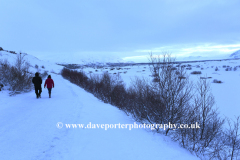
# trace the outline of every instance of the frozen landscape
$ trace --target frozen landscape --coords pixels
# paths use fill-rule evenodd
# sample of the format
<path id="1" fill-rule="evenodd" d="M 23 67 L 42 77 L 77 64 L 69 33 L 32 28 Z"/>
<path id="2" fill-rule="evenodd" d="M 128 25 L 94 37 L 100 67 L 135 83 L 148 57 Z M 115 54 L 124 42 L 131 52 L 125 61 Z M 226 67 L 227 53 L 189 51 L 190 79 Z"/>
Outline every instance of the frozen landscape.
<path id="1" fill-rule="evenodd" d="M 65 124 L 83 124 L 87 125 L 90 122 L 94 124 L 132 124 L 136 121 L 114 106 L 104 103 L 78 86 L 64 79 L 60 74 L 61 70 L 63 66 L 41 60 L 33 56 L 26 54 L 25 58 L 30 64 L 30 71 L 34 73 L 37 71 L 41 73 L 45 71 L 52 75 L 55 85 L 53 90 L 51 99 L 48 99 L 47 90 L 43 88 L 42 98 L 36 99 L 35 94 L 33 89 L 29 92 L 11 95 L 8 86 L 4 86 L 0 92 L 0 121 L 1 125 L 0 130 L 0 159 L 6 159 L 10 160 L 21 159 L 82 159 L 86 160 L 97 159 L 102 159 L 107 160 L 114 159 L 154 159 L 158 156 L 158 159 L 199 159 L 183 148 L 177 143 L 172 141 L 169 137 L 153 132 L 149 129 L 110 129 L 106 130 L 102 129 L 92 129 L 68 128 L 64 127 L 60 129 L 56 126 L 59 121 Z M 223 82 L 221 83 L 211 83 L 212 92 L 214 96 L 221 116 L 234 119 L 234 116 L 238 116 L 240 112 L 238 101 L 238 97 L 240 94 L 240 60 L 238 59 L 238 54 L 234 53 L 234 57 L 231 55 L 228 60 L 181 62 L 175 65 L 185 65 L 192 81 L 196 81 L 202 77 L 212 77 L 208 79 L 211 82 L 215 79 Z M 83 71 L 89 76 L 106 72 L 118 76 L 128 88 L 135 76 L 148 78 L 151 82 L 153 78 L 148 65 L 134 63 L 118 66 L 98 64 L 99 65 L 90 67 L 85 64 L 80 64 L 81 68 L 75 70 Z M 8 60 L 13 65 L 17 55 L 5 51 L 0 51 L 0 61 Z M 190 74 L 194 71 L 201 71 L 200 75 Z"/>
<path id="2" fill-rule="evenodd" d="M 240 1 L 219 0 L 203 0 L 199 1 L 187 0 L 121 0 L 57 1 L 7 0 L 1 2 L 0 19 L 0 160 L 144 160 L 148 159 L 173 160 L 240 160 L 240 109 L 239 105 L 240 87 L 240 13 Z"/>
<path id="3" fill-rule="evenodd" d="M 55 87 L 52 92 L 52 99 L 48 98 L 47 90 L 43 89 L 42 97 L 37 100 L 33 89 L 27 93 L 17 94 L 9 97 L 9 91 L 3 87 L 0 93 L 0 121 L 1 125 L 0 130 L 1 137 L 0 138 L 1 143 L 0 148 L 0 159 L 4 159 L 13 160 L 17 159 L 21 160 L 30 159 L 83 159 L 85 160 L 100 159 L 108 160 L 113 159 L 142 159 L 158 157 L 162 159 L 198 159 L 189 152 L 180 147 L 177 143 L 171 141 L 168 137 L 153 133 L 150 129 L 110 129 L 106 130 L 102 129 L 70 129 L 66 128 L 58 129 L 56 126 L 59 121 L 65 124 L 83 124 L 87 125 L 90 122 L 94 124 L 132 124 L 136 121 L 128 116 L 122 111 L 111 105 L 103 103 L 86 91 L 64 79 L 59 75 L 60 71 L 63 67 L 49 62 L 42 61 L 30 55 L 24 56 L 31 64 L 31 72 L 39 71 L 40 73 L 46 70 L 51 74 L 55 83 Z M 1 52 L 0 60 L 7 60 L 13 64 L 17 55 L 5 52 Z M 44 66 L 44 68 L 36 69 L 35 67 L 36 63 L 39 66 Z"/>
<path id="4" fill-rule="evenodd" d="M 212 92 L 214 96 L 216 101 L 216 105 L 219 109 L 220 113 L 230 118 L 234 118 L 234 116 L 238 116 L 240 112 L 239 104 L 237 103 L 238 95 L 240 95 L 240 80 L 239 82 L 240 74 L 240 61 L 237 57 L 236 59 L 209 60 L 205 61 L 204 60 L 200 61 L 194 60 L 197 62 L 190 62 L 192 61 L 185 62 L 185 61 L 175 65 L 185 65 L 187 69 L 186 70 L 189 75 L 191 80 L 196 83 L 199 78 L 204 77 L 212 77 L 207 80 L 211 82 Z M 149 64 L 131 64 L 133 65 L 110 67 L 86 67 L 82 69 L 77 69 L 80 71 L 82 70 L 90 76 L 92 74 L 101 74 L 107 71 L 109 74 L 119 76 L 126 85 L 126 87 L 130 86 L 132 81 L 136 77 L 143 77 L 149 79 L 150 82 L 153 78 L 149 68 Z M 195 75 L 190 73 L 194 71 L 201 71 L 201 74 Z M 214 78 L 222 82 L 224 83 L 213 83 Z M 216 72 L 215 70 L 217 66 L 218 70 Z M 232 56 L 228 57 L 231 58 Z"/>

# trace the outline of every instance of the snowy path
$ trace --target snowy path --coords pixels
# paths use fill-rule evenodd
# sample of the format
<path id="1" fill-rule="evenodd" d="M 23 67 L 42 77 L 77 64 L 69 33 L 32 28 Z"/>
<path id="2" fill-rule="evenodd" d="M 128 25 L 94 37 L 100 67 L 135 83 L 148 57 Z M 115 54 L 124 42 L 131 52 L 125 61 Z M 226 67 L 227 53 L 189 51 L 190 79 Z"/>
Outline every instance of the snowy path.
<path id="1" fill-rule="evenodd" d="M 47 90 L 43 88 L 42 99 L 36 99 L 34 92 L 22 94 L 13 97 L 9 97 L 5 92 L 0 92 L 0 160 L 36 160 L 40 159 L 47 160 L 49 159 L 54 160 L 60 159 L 75 160 L 93 160 L 144 159 L 180 159 L 189 160 L 197 159 L 188 152 L 172 142 L 166 137 L 158 134 L 154 134 L 143 129 L 134 129 L 130 131 L 127 129 L 109 129 L 106 131 L 103 129 L 69 129 L 65 128 L 59 129 L 55 126 L 58 121 L 64 124 L 83 124 L 87 125 L 89 122 L 97 124 L 132 124 L 135 122 L 127 116 L 121 111 L 111 105 L 103 103 L 89 93 L 69 82 L 58 75 L 53 75 L 56 87 L 52 92 L 52 99 L 48 98 Z"/>

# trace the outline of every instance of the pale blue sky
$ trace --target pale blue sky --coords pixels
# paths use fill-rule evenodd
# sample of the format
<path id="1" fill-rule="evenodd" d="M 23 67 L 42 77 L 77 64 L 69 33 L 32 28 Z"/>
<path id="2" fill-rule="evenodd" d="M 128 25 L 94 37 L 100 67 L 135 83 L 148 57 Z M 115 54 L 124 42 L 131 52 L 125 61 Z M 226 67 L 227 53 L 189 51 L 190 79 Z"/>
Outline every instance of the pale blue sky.
<path id="1" fill-rule="evenodd" d="M 133 60 L 135 56 L 145 56 L 151 51 L 157 54 L 163 51 L 168 51 L 178 56 L 199 56 L 228 54 L 240 49 L 240 1 L 236 0 L 203 0 L 199 1 L 191 0 L 91 0 L 53 0 L 49 1 L 43 0 L 0 0 L 0 47 L 11 50 L 26 52 L 41 58 L 54 57 L 61 54 L 80 57 L 88 55 L 95 56 L 117 56 L 129 60 Z"/>

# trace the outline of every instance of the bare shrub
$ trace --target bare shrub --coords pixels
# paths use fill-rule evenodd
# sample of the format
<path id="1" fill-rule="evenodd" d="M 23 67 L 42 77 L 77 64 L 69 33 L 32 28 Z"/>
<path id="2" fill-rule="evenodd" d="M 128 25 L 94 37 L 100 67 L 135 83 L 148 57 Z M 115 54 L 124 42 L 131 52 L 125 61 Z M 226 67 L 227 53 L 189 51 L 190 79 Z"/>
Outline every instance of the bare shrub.
<path id="1" fill-rule="evenodd" d="M 182 118 L 186 118 L 184 116 L 186 112 L 188 109 L 188 103 L 190 100 L 192 96 L 190 92 L 193 86 L 190 82 L 187 75 L 185 70 L 184 67 L 178 67 L 177 70 L 172 70 L 175 59 L 171 57 L 171 54 L 167 53 L 163 53 L 162 55 L 154 56 L 150 53 L 150 63 L 152 68 L 156 68 L 156 69 L 152 69 L 152 74 L 155 74 L 157 69 L 158 76 L 159 81 L 157 83 L 153 83 L 151 87 L 152 91 L 157 95 L 158 95 L 158 102 L 163 106 L 165 106 L 164 115 L 164 117 L 161 117 L 161 123 L 168 123 L 177 124 L 183 121 Z M 168 128 L 165 133 L 167 136 L 168 132 L 172 129 Z M 176 74 L 177 71 L 180 74 Z M 180 77 L 186 77 L 184 78 L 178 78 Z M 160 115 L 162 114 L 158 113 L 156 113 Z"/>
<path id="2" fill-rule="evenodd" d="M 96 91 L 98 94 L 96 95 L 100 97 L 100 99 L 102 99 L 105 103 L 109 103 L 110 101 L 111 94 L 114 84 L 115 81 L 113 80 L 113 76 L 112 78 L 106 71 L 102 76 L 99 82 L 97 83 L 96 84 Z"/>
<path id="3" fill-rule="evenodd" d="M 212 148 L 214 144 L 214 140 L 217 140 L 219 135 L 217 134 L 221 133 L 222 127 L 224 120 L 220 118 L 219 118 L 217 110 L 214 107 L 215 101 L 211 91 L 210 83 L 205 79 L 200 79 L 198 83 L 197 84 L 197 94 L 194 101 L 195 101 L 195 106 L 197 109 L 197 122 L 199 122 L 201 127 L 198 134 L 200 136 L 197 136 L 199 139 L 201 145 L 199 147 L 199 152 L 201 153 L 205 153 L 211 154 L 211 148 Z"/>
<path id="4" fill-rule="evenodd" d="M 155 82 L 159 82 L 159 78 L 155 76 L 152 81 Z"/>
<path id="5" fill-rule="evenodd" d="M 14 51 L 9 51 L 9 53 L 16 54 L 18 54 Z"/>
<path id="6" fill-rule="evenodd" d="M 124 86 L 124 84 L 118 84 L 114 86 L 112 90 L 110 96 L 111 94 L 111 98 L 110 100 L 113 105 L 118 106 L 120 107 L 118 108 L 122 108 L 121 109 L 125 107 L 126 103 L 125 104 L 125 99 L 127 99 L 127 94 L 126 90 Z"/>
<path id="7" fill-rule="evenodd" d="M 224 83 L 222 81 L 215 79 L 214 78 L 213 83 Z"/>
<path id="8" fill-rule="evenodd" d="M 200 79 L 207 79 L 209 77 L 200 77 Z"/>
<path id="9" fill-rule="evenodd" d="M 160 61 L 161 60 L 160 56 L 162 55 L 153 55 L 152 52 L 148 55 L 150 56 L 149 61 L 151 62 L 150 65 L 150 70 L 152 74 L 154 77 L 158 77 L 159 75 L 161 64 L 161 63 L 165 63 Z"/>
<path id="10" fill-rule="evenodd" d="M 195 71 L 191 72 L 191 74 L 202 74 L 202 72 L 200 71 Z"/>
<path id="11" fill-rule="evenodd" d="M 186 112 L 187 116 L 187 119 L 185 119 L 184 123 L 189 124 L 199 124 L 199 127 L 191 128 L 185 128 L 176 130 L 176 134 L 174 134 L 173 139 L 179 142 L 185 148 L 193 152 L 199 157 L 205 156 L 210 157 L 217 159 L 219 155 L 222 150 L 218 150 L 224 142 L 220 140 L 222 136 L 223 131 L 222 133 L 224 121 L 225 120 L 220 118 L 216 108 L 214 108 L 215 101 L 213 95 L 211 94 L 211 90 L 209 82 L 205 79 L 199 79 L 199 80 L 196 86 L 196 94 L 192 100 L 191 104 Z M 222 153 L 221 155 L 220 157 L 222 157 Z"/>
<path id="12" fill-rule="evenodd" d="M 150 86 L 147 79 L 135 77 L 135 78 L 136 79 L 132 80 L 132 84 L 129 89 L 128 91 L 132 98 L 131 99 L 133 103 L 129 106 L 130 108 L 131 113 L 136 120 L 143 122 L 144 120 L 148 120 L 148 122 L 152 123 L 151 119 L 153 118 L 151 117 L 149 117 L 150 109 L 150 104 L 148 98 L 151 93 L 149 92 L 153 91 L 150 89 Z"/>
<path id="13" fill-rule="evenodd" d="M 26 55 L 22 55 L 21 53 L 17 55 L 17 58 L 14 66 L 12 66 L 7 62 L 9 61 L 5 60 L 0 67 L 0 73 L 3 78 L 2 80 L 5 85 L 9 85 L 10 86 L 10 90 L 14 92 L 19 91 L 27 91 L 31 90 L 31 85 L 32 73 L 29 72 L 30 63 L 29 65 L 29 63 L 25 61 L 24 56 Z"/>
<path id="14" fill-rule="evenodd" d="M 186 77 L 182 76 L 177 77 L 180 79 L 186 79 Z"/>
<path id="15" fill-rule="evenodd" d="M 229 128 L 227 129 L 225 133 L 226 135 L 226 145 L 230 147 L 230 149 L 228 153 L 228 158 L 229 156 L 231 160 L 234 159 L 239 159 L 240 143 L 240 132 L 239 134 L 240 128 L 240 116 L 238 116 L 237 118 L 236 116 L 236 121 L 230 121 L 228 118 L 228 124 Z"/>

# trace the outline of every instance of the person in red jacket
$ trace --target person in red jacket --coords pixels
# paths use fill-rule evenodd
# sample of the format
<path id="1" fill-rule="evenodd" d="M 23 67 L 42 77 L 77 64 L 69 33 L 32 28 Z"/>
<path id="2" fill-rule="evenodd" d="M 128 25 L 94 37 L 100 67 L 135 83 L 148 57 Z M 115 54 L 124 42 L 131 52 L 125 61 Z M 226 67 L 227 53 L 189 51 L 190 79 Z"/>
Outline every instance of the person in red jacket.
<path id="1" fill-rule="evenodd" d="M 51 79 L 51 75 L 49 75 L 45 82 L 44 87 L 44 89 L 47 85 L 49 96 L 50 99 L 51 97 L 51 91 L 53 87 L 54 89 L 54 81 Z"/>

